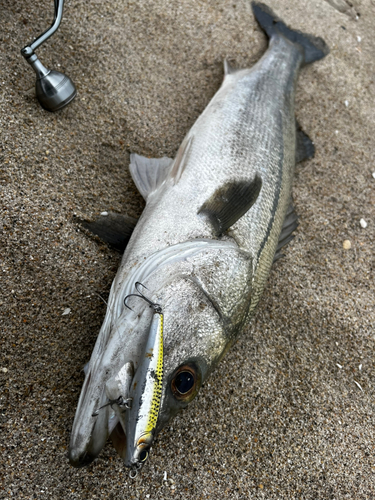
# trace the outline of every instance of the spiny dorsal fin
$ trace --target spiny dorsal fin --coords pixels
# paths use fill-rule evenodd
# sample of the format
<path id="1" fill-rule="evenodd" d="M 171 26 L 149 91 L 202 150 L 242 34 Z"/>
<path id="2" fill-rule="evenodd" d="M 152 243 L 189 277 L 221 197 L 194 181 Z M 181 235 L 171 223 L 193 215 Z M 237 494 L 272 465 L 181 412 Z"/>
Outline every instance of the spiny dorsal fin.
<path id="1" fill-rule="evenodd" d="M 296 136 L 296 164 L 306 159 L 309 159 L 313 157 L 315 153 L 315 148 L 313 143 L 306 133 L 302 130 L 297 121 L 296 124 L 296 129 L 297 127 Z"/>
<path id="2" fill-rule="evenodd" d="M 261 176 L 257 173 L 252 181 L 233 181 L 216 190 L 214 194 L 203 204 L 198 213 L 206 216 L 209 220 L 218 236 L 222 234 L 248 211 L 255 202 L 258 197 L 262 184 Z"/>
<path id="3" fill-rule="evenodd" d="M 224 77 L 228 75 L 232 74 L 238 71 L 228 60 L 229 59 L 225 59 L 224 62 Z"/>
<path id="4" fill-rule="evenodd" d="M 189 133 L 184 139 L 178 151 L 175 159 L 171 168 L 170 175 L 173 180 L 174 184 L 178 183 L 184 171 L 188 161 L 191 148 L 193 142 L 194 136 Z"/>
<path id="5" fill-rule="evenodd" d="M 294 210 L 292 203 L 291 203 L 288 208 L 279 239 L 278 244 L 274 258 L 274 262 L 285 255 L 281 254 L 281 249 L 286 245 L 294 238 L 293 231 L 297 228 L 298 224 L 298 218 Z"/>
<path id="6" fill-rule="evenodd" d="M 165 157 L 158 159 L 152 158 L 148 158 L 135 154 L 131 154 L 130 157 L 131 162 L 129 168 L 132 178 L 143 198 L 147 201 L 148 196 L 157 190 L 167 177 L 173 160 L 169 158 Z"/>
<path id="7" fill-rule="evenodd" d="M 113 213 L 109 212 L 108 214 L 99 216 L 96 220 L 91 222 L 78 219 L 75 220 L 86 229 L 97 236 L 111 247 L 120 252 L 123 252 L 138 221 L 134 218 L 120 214 Z"/>

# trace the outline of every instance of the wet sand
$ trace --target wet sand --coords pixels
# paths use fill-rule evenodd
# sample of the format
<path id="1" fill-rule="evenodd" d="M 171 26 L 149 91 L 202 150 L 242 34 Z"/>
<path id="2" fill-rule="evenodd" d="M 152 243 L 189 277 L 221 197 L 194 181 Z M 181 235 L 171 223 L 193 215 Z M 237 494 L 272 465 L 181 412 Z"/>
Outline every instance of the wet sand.
<path id="1" fill-rule="evenodd" d="M 138 217 L 145 206 L 130 177 L 128 169 L 130 151 L 147 156 L 174 156 L 182 139 L 221 84 L 225 56 L 237 67 L 251 67 L 266 50 L 267 40 L 255 22 L 248 2 L 198 1 L 67 1 L 61 29 L 37 52 L 44 65 L 67 73 L 77 85 L 78 97 L 66 109 L 51 115 L 35 102 L 34 75 L 18 51 L 50 24 L 54 3 L 0 0 L 2 49 L 1 54 L 0 250 L 1 354 L 0 360 L 1 498 L 38 499 L 195 499 L 218 498 L 243 499 L 375 499 L 374 414 L 374 356 L 375 126 L 374 35 L 375 3 L 370 0 L 359 0 L 343 14 L 323 0 L 272 2 L 268 4 L 292 27 L 323 37 L 332 51 L 327 58 L 303 69 L 299 81 L 296 106 L 297 120 L 315 143 L 316 156 L 297 167 L 293 195 L 299 223 L 295 238 L 273 269 L 256 316 L 193 403 L 159 435 L 147 464 L 134 482 L 109 442 L 96 461 L 85 469 L 72 469 L 67 458 L 69 437 L 83 377 L 82 367 L 88 361 L 105 313 L 105 301 L 121 256 L 82 232 L 73 221 L 74 215 L 90 219 L 106 209 Z"/>

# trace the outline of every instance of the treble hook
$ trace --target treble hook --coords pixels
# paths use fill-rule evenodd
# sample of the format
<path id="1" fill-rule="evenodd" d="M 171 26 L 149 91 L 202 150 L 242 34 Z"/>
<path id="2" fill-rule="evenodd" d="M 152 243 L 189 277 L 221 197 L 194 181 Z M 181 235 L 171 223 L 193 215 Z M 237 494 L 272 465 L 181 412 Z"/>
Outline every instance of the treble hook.
<path id="1" fill-rule="evenodd" d="M 109 401 L 109 402 L 100 407 L 96 409 L 92 415 L 92 417 L 94 417 L 98 416 L 100 410 L 105 407 L 110 406 L 111 406 L 112 409 L 113 404 L 117 404 L 119 407 L 123 407 L 126 409 L 131 409 L 132 405 L 132 402 L 133 398 L 124 399 L 121 395 L 116 399 L 110 400 Z"/>
<path id="2" fill-rule="evenodd" d="M 150 299 L 146 298 L 139 289 L 139 286 L 141 286 L 148 290 L 146 286 L 139 282 L 136 282 L 135 285 L 136 291 L 137 289 L 138 294 L 131 294 L 127 295 L 124 299 L 124 305 L 129 309 L 133 311 L 133 309 L 129 307 L 126 303 L 127 299 L 132 296 L 141 298 L 147 302 L 154 310 L 157 313 L 161 314 L 162 310 L 161 306 L 157 303 L 153 303 Z"/>

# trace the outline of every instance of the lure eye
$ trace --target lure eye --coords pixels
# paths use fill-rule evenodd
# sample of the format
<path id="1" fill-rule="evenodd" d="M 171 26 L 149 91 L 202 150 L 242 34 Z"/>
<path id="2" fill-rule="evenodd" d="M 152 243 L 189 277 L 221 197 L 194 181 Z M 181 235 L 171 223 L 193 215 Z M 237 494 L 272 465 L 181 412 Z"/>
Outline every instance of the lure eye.
<path id="1" fill-rule="evenodd" d="M 189 363 L 181 366 L 175 371 L 172 377 L 171 384 L 171 390 L 175 398 L 180 401 L 188 403 L 195 397 L 199 389 L 201 382 L 200 372 L 196 367 L 195 363 Z"/>
<path id="2" fill-rule="evenodd" d="M 139 461 L 141 462 L 145 462 L 148 457 L 148 451 L 146 450 L 142 450 L 139 456 Z"/>
<path id="3" fill-rule="evenodd" d="M 177 390 L 180 394 L 184 395 L 190 391 L 194 385 L 195 382 L 194 377 L 192 373 L 188 371 L 181 371 L 175 378 L 175 386 Z"/>

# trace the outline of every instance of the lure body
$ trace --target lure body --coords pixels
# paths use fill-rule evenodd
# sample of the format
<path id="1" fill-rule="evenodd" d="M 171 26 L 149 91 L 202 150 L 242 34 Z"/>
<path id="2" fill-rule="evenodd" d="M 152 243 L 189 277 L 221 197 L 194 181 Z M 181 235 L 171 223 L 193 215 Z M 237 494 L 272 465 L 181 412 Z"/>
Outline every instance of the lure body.
<path id="1" fill-rule="evenodd" d="M 154 438 L 159 411 L 162 391 L 163 367 L 163 314 L 155 312 L 153 316 L 147 341 L 145 345 L 145 349 L 131 385 L 129 395 L 132 400 L 131 408 L 125 412 L 125 430 L 127 438 L 127 448 L 125 465 L 130 466 L 144 462 L 148 455 L 148 451 L 152 444 Z"/>

